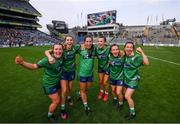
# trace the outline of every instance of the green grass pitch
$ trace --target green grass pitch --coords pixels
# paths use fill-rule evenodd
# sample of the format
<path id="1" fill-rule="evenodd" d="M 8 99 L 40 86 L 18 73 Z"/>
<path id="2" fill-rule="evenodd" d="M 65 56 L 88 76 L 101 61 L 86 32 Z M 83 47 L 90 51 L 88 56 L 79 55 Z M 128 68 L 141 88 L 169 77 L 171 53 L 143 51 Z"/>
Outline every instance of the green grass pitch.
<path id="1" fill-rule="evenodd" d="M 112 103 L 112 98 L 110 94 L 110 100 L 106 103 L 97 100 L 98 90 L 97 64 L 97 60 L 95 61 L 94 76 L 94 81 L 92 86 L 89 91 L 88 102 L 92 109 L 92 115 L 86 116 L 83 110 L 81 101 L 76 101 L 76 92 L 79 88 L 79 84 L 77 80 L 75 80 L 73 93 L 74 103 L 72 107 L 67 105 L 66 107 L 69 114 L 69 119 L 65 120 L 58 118 L 58 122 L 67 123 L 65 122 L 71 123 L 86 122 L 93 123 L 115 122 L 113 123 L 122 122 L 143 122 L 141 123 L 150 122 L 180 122 L 180 65 L 177 65 L 150 58 L 149 57 L 150 65 L 141 67 L 140 71 L 141 75 L 141 80 L 139 85 L 139 89 L 135 93 L 133 97 L 135 101 L 135 106 L 137 115 L 135 119 L 129 121 L 123 118 L 128 113 L 128 106 L 126 101 L 124 105 L 123 111 L 119 113 L 116 108 Z M 15 56 L 19 54 L 23 56 L 26 61 L 32 62 L 36 62 L 44 56 L 44 50 L 49 49 L 49 47 L 33 47 L 11 48 L 1 48 L 0 51 L 0 123 L 7 122 L 17 122 L 15 123 L 24 122 L 48 122 L 47 118 L 47 112 L 50 101 L 44 94 L 41 85 L 43 71 L 42 69 L 34 71 L 28 70 L 21 67 L 17 65 L 15 65 L 14 60 Z M 176 47 L 143 47 L 143 49 L 147 55 L 170 61 L 177 63 L 180 63 L 180 48 Z M 57 117 L 59 114 L 59 108 L 56 112 Z M 78 66 L 78 58 L 77 61 Z"/>

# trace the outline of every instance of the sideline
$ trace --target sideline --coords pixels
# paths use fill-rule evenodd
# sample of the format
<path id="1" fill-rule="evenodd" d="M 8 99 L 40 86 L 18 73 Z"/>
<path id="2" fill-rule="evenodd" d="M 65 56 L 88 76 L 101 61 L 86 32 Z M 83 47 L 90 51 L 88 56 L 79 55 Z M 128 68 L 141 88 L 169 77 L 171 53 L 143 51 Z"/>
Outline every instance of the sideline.
<path id="1" fill-rule="evenodd" d="M 165 60 L 158 58 L 150 56 L 147 57 L 158 60 L 172 64 L 180 66 L 180 64 L 178 63 L 173 62 L 171 61 Z"/>

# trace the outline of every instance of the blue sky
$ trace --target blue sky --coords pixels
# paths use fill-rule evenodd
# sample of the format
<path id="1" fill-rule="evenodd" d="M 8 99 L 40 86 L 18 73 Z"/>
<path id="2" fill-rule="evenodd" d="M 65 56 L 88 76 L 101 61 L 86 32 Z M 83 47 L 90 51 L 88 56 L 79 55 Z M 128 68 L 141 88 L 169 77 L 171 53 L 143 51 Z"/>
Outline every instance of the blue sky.
<path id="1" fill-rule="evenodd" d="M 112 10 L 117 10 L 117 17 L 116 21 L 119 23 L 123 23 L 123 25 L 145 25 L 147 22 L 147 18 L 149 15 L 149 24 L 159 24 L 162 20 L 162 18 L 167 19 L 176 17 L 176 20 L 180 22 L 180 0 L 30 0 L 30 2 L 42 15 L 42 16 L 39 23 L 44 27 L 40 30 L 47 31 L 46 26 L 46 24 L 50 24 L 52 20 L 63 20 L 67 22 L 70 28 L 79 25 L 81 26 L 86 24 L 87 18 L 86 20 L 87 14 L 105 11 Z M 81 14 L 82 12 L 82 16 L 81 18 Z"/>

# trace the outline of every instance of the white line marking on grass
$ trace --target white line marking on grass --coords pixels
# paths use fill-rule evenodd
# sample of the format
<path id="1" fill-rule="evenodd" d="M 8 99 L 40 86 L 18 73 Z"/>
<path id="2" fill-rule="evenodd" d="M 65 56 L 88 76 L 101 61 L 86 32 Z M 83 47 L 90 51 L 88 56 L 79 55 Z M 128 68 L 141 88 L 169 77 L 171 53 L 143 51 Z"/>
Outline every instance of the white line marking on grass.
<path id="1" fill-rule="evenodd" d="M 158 58 L 150 56 L 147 57 L 158 60 L 172 64 L 180 66 L 180 64 L 178 63 L 173 62 L 171 61 L 165 60 Z"/>

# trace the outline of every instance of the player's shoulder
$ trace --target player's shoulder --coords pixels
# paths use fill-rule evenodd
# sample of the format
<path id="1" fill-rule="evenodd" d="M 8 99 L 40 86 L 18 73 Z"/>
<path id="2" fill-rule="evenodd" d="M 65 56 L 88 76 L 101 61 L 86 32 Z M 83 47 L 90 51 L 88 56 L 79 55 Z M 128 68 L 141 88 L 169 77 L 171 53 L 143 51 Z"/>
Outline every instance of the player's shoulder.
<path id="1" fill-rule="evenodd" d="M 134 54 L 135 57 L 141 57 L 140 53 L 137 52 L 137 50 Z"/>
<path id="2" fill-rule="evenodd" d="M 142 61 L 142 56 L 139 54 L 141 53 L 135 52 L 134 57 L 131 58 L 135 61 Z"/>
<path id="3" fill-rule="evenodd" d="M 38 66 L 43 67 L 47 66 L 49 62 L 48 59 L 48 57 L 43 57 L 45 58 L 40 59 L 37 63 Z"/>
<path id="4" fill-rule="evenodd" d="M 39 61 L 44 62 L 48 62 L 48 57 L 44 57 Z"/>
<path id="5" fill-rule="evenodd" d="M 81 44 L 75 43 L 77 44 L 73 44 L 73 47 L 80 47 Z"/>

